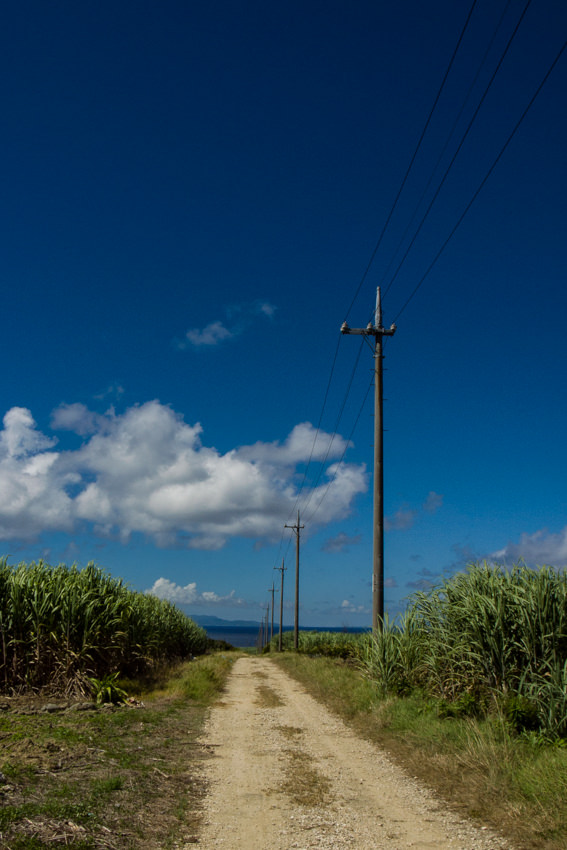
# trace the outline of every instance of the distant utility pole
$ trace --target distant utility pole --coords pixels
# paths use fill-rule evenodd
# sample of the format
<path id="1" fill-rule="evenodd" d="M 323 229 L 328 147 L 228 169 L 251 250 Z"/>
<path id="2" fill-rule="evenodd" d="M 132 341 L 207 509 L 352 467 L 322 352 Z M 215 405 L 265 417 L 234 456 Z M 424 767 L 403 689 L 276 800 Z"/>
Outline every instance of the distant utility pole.
<path id="1" fill-rule="evenodd" d="M 374 338 L 375 380 L 374 446 L 374 489 L 373 534 L 373 579 L 372 584 L 373 610 L 372 627 L 375 632 L 382 629 L 384 621 L 384 496 L 383 473 L 383 388 L 382 373 L 383 369 L 382 336 L 393 336 L 397 327 L 393 323 L 389 329 L 383 329 L 380 294 L 380 286 L 377 291 L 374 323 L 370 322 L 365 329 L 351 329 L 345 321 L 341 327 L 341 334 L 355 334 Z"/>
<path id="2" fill-rule="evenodd" d="M 271 623 L 270 640 L 273 639 L 274 627 L 274 595 L 277 590 L 275 590 L 274 582 L 272 582 L 272 587 L 268 589 L 268 592 L 271 593 Z"/>
<path id="3" fill-rule="evenodd" d="M 295 606 L 294 629 L 294 649 L 298 651 L 298 635 L 299 613 L 299 559 L 300 537 L 300 529 L 304 529 L 304 525 L 300 525 L 300 520 L 299 509 L 298 511 L 296 525 L 285 525 L 284 528 L 292 528 L 296 535 L 296 564 L 295 587 Z"/>
<path id="4" fill-rule="evenodd" d="M 279 636 L 278 650 L 281 652 L 283 651 L 283 602 L 284 580 L 284 572 L 288 569 L 284 567 L 284 560 L 282 557 L 282 563 L 281 567 L 273 567 L 281 572 L 280 602 Z"/>

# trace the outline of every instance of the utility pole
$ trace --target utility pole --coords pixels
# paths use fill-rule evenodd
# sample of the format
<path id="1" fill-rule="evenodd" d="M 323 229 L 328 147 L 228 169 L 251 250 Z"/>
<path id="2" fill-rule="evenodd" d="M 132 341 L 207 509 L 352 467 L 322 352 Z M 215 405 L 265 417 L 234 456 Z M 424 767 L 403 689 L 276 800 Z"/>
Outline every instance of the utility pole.
<path id="1" fill-rule="evenodd" d="M 259 631 L 257 641 L 257 649 L 260 654 L 261 650 L 261 649 L 263 645 L 263 617 L 259 627 Z"/>
<path id="2" fill-rule="evenodd" d="M 382 336 L 393 336 L 397 327 L 393 323 L 389 329 L 382 327 L 382 318 L 380 294 L 380 286 L 377 291 L 374 323 L 370 322 L 365 329 L 351 329 L 345 321 L 341 327 L 341 333 L 361 335 L 365 337 L 374 337 L 375 381 L 374 446 L 374 500 L 373 523 L 373 577 L 372 586 L 373 608 L 372 627 L 374 632 L 382 629 L 384 620 L 384 496 L 383 473 L 383 390 L 382 373 L 383 369 Z"/>
<path id="3" fill-rule="evenodd" d="M 272 587 L 268 591 L 271 595 L 271 623 L 270 640 L 273 639 L 274 627 L 274 592 L 278 592 L 274 586 L 274 582 L 272 582 Z"/>
<path id="4" fill-rule="evenodd" d="M 298 509 L 297 517 L 297 521 L 296 525 L 285 525 L 284 528 L 292 528 L 296 535 L 296 563 L 295 586 L 295 606 L 294 629 L 294 649 L 298 651 L 298 635 L 299 613 L 299 559 L 300 537 L 300 529 L 304 529 L 304 525 L 300 525 L 300 517 Z"/>
<path id="5" fill-rule="evenodd" d="M 281 567 L 273 567 L 281 572 L 280 604 L 279 634 L 278 652 L 283 652 L 283 602 L 284 580 L 284 572 L 288 569 L 284 567 L 284 560 L 282 557 L 282 563 Z"/>

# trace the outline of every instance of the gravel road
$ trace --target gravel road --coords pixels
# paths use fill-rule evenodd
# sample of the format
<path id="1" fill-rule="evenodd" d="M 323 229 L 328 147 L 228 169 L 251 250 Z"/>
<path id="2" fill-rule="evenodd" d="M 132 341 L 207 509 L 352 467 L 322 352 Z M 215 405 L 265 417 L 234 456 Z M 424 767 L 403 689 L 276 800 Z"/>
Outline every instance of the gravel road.
<path id="1" fill-rule="evenodd" d="M 361 739 L 268 658 L 250 656 L 236 660 L 223 699 L 212 709 L 203 742 L 212 754 L 202 769 L 209 789 L 199 845 L 208 850 L 278 850 L 317 848 L 324 850 L 384 850 L 426 850 L 512 850 L 511 845 L 485 827 L 476 827 L 452 814 L 438 799 L 395 766 L 376 746 Z"/>

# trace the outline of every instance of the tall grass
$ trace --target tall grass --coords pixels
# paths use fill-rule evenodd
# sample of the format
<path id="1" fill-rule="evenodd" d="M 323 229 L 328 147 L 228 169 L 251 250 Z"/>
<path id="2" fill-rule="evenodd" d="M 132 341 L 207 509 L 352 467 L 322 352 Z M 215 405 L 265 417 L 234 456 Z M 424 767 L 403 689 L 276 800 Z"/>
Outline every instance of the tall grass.
<path id="1" fill-rule="evenodd" d="M 359 658 L 362 643 L 366 636 L 362 635 L 343 632 L 333 632 L 301 631 L 298 634 L 298 651 L 305 654 L 339 658 Z M 282 650 L 287 651 L 294 649 L 294 634 L 290 631 L 285 631 L 282 636 Z M 269 645 L 270 651 L 277 651 L 279 644 L 279 636 L 274 636 Z"/>
<path id="2" fill-rule="evenodd" d="M 461 709 L 479 710 L 495 707 L 503 712 L 517 728 L 538 728 L 542 734 L 552 737 L 567 737 L 567 576 L 549 567 L 533 570 L 519 564 L 510 570 L 485 563 L 472 566 L 428 592 L 417 593 L 412 598 L 405 618 L 397 624 L 386 622 L 383 632 L 371 638 L 362 659 L 365 670 L 383 692 L 401 693 L 418 688 Z"/>
<path id="3" fill-rule="evenodd" d="M 79 687 L 90 677 L 102 678 L 116 672 L 126 675 L 136 675 L 161 662 L 185 657 L 203 652 L 206 647 L 206 633 L 171 603 L 133 591 L 92 563 L 85 568 L 61 566 L 53 567 L 43 562 L 10 566 L 5 558 L 0 560 L 0 688 L 6 691 L 27 688 L 40 688 L 49 684 L 68 689 Z"/>

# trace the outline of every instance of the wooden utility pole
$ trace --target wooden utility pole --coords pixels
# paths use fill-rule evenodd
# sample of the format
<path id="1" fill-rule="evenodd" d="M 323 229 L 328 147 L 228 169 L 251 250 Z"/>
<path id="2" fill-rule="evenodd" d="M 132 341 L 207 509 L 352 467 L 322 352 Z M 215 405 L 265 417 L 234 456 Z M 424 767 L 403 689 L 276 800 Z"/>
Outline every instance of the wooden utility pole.
<path id="1" fill-rule="evenodd" d="M 300 537 L 300 529 L 304 529 L 304 525 L 300 525 L 300 518 L 299 511 L 298 509 L 297 517 L 297 521 L 296 525 L 285 525 L 284 528 L 292 528 L 296 535 L 296 564 L 295 587 L 295 606 L 294 629 L 294 649 L 298 650 L 299 603 L 299 559 Z"/>
<path id="2" fill-rule="evenodd" d="M 284 580 L 284 572 L 288 569 L 284 567 L 284 560 L 282 557 L 282 563 L 281 567 L 273 567 L 281 572 L 280 602 L 279 636 L 278 648 L 279 652 L 283 652 L 283 602 Z"/>
<path id="3" fill-rule="evenodd" d="M 373 606 L 372 625 L 373 631 L 381 630 L 384 622 L 384 496 L 383 473 L 383 390 L 382 375 L 383 367 L 382 336 L 393 336 L 397 327 L 393 323 L 389 329 L 383 328 L 380 295 L 380 286 L 377 291 L 374 323 L 370 322 L 365 329 L 351 329 L 345 321 L 341 327 L 341 333 L 361 335 L 367 337 L 374 337 L 375 381 L 374 447 L 374 500 L 373 523 L 373 575 L 372 588 Z"/>
<path id="4" fill-rule="evenodd" d="M 275 589 L 274 582 L 272 582 L 272 587 L 268 591 L 271 595 L 271 621 L 270 640 L 273 639 L 274 627 L 274 596 L 275 592 L 279 592 Z"/>

